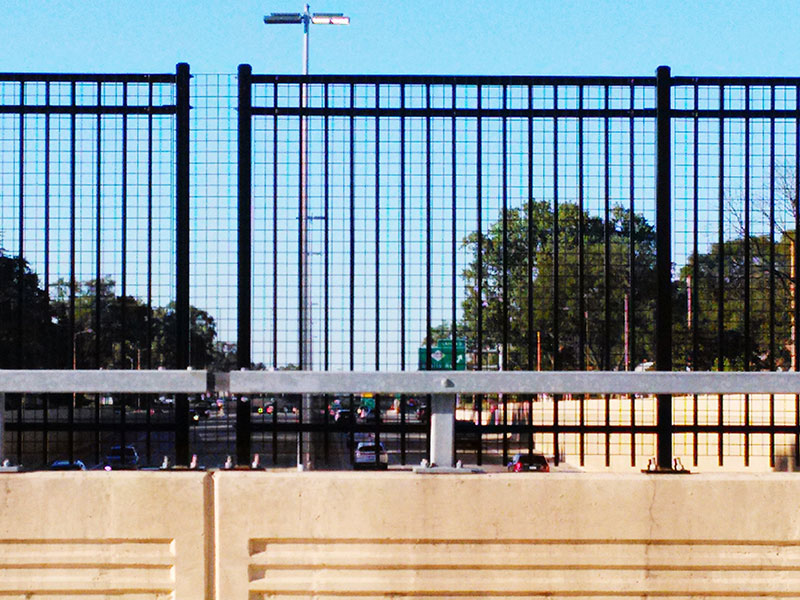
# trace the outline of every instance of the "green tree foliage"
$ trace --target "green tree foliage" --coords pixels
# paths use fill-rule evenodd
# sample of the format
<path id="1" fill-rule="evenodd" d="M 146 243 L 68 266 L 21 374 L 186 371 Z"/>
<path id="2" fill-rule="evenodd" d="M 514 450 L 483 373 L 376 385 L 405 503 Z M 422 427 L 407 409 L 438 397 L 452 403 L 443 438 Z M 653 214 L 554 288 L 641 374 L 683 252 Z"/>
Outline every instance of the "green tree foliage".
<path id="1" fill-rule="evenodd" d="M 38 278 L 26 261 L 0 255 L 0 368 L 72 368 L 73 350 L 76 368 L 174 368 L 176 364 L 176 318 L 174 302 L 165 307 L 151 308 L 135 297 L 117 295 L 115 282 L 109 278 L 78 283 L 72 296 L 69 282 L 61 279 L 52 286 L 52 298 L 42 289 Z M 190 306 L 190 366 L 200 369 L 212 367 L 228 369 L 235 361 L 235 346 L 218 342 L 215 320 L 207 311 Z"/>
<path id="2" fill-rule="evenodd" d="M 25 260 L 0 254 L 0 368 L 42 368 L 50 365 L 52 355 L 57 348 L 58 330 L 45 292 L 40 286 L 39 279 Z"/>
<path id="3" fill-rule="evenodd" d="M 708 253 L 698 255 L 696 270 L 694 256 L 680 272 L 678 301 L 684 305 L 680 313 L 686 317 L 676 323 L 675 361 L 691 366 L 696 370 L 718 369 L 721 355 L 724 369 L 791 369 L 793 278 L 790 266 L 795 231 L 786 231 L 773 244 L 768 236 L 750 236 L 747 252 L 750 256 L 748 275 L 745 269 L 746 262 L 745 239 L 739 238 L 712 245 Z M 720 300 L 720 266 L 722 266 L 722 333 L 719 330 Z M 691 329 L 696 327 L 698 342 L 695 357 Z M 693 295 L 691 324 L 689 318 L 689 287 Z M 744 319 L 746 291 L 749 296 L 748 320 Z"/>
<path id="4" fill-rule="evenodd" d="M 636 356 L 629 356 L 629 366 L 652 355 L 652 331 L 655 302 L 655 230 L 641 215 L 633 215 L 634 269 L 630 268 L 631 213 L 626 208 L 614 207 L 607 222 L 584 211 L 582 215 L 577 205 L 568 203 L 558 207 L 558 296 L 554 294 L 556 280 L 554 244 L 555 223 L 552 206 L 545 202 L 533 202 L 531 206 L 506 211 L 504 240 L 502 216 L 488 228 L 482 239 L 480 253 L 482 264 L 482 296 L 478 296 L 478 234 L 473 232 L 463 241 L 473 257 L 463 274 L 467 284 L 467 294 L 463 305 L 464 315 L 459 334 L 466 336 L 474 352 L 481 329 L 483 348 L 494 348 L 502 343 L 504 324 L 508 324 L 507 368 L 537 368 L 537 331 L 541 338 L 542 368 L 576 369 L 583 367 L 593 369 L 624 368 L 625 322 L 625 299 L 627 295 L 631 307 L 628 331 L 636 333 L 627 347 L 636 349 Z M 585 324 L 584 343 L 581 347 L 580 288 L 581 263 L 579 250 L 581 227 L 583 231 L 583 289 Z M 483 305 L 481 323 L 478 318 L 479 302 Z M 636 285 L 631 290 L 631 272 Z M 557 316 L 558 336 L 554 330 Z"/>

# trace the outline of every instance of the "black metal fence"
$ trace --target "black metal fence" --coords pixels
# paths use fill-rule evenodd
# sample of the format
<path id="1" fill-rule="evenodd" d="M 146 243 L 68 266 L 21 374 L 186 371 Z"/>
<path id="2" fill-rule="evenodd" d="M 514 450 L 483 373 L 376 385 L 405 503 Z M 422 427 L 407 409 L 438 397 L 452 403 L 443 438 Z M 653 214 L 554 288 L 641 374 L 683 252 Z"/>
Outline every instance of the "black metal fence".
<path id="1" fill-rule="evenodd" d="M 343 370 L 489 369 L 566 370 L 797 370 L 798 191 L 800 174 L 800 78 L 676 78 L 664 67 L 653 77 L 444 77 L 256 75 L 244 64 L 235 76 L 190 76 L 183 64 L 174 75 L 118 76 L 1 75 L 0 79 L 0 179 L 4 314 L 2 367 L 117 368 L 175 367 Z M 559 432 L 576 438 L 567 458 L 583 465 L 588 454 L 635 464 L 656 452 L 662 465 L 677 451 L 702 463 L 704 456 L 769 457 L 796 453 L 797 399 L 597 398 L 479 396 L 463 399 L 461 433 L 473 461 L 506 460 L 514 451 L 544 448 L 559 455 Z M 276 465 L 296 460 L 296 438 L 304 430 L 330 463 L 330 434 L 349 432 L 348 455 L 360 430 L 359 408 L 403 464 L 423 456 L 428 429 L 425 398 L 368 398 L 260 399 L 255 404 L 220 398 L 214 429 L 190 424 L 206 407 L 179 396 L 167 421 L 180 463 L 210 443 L 245 462 L 256 451 Z M 39 427 L 19 412 L 7 423 L 20 457 L 24 438 L 59 423 L 68 431 L 76 425 L 74 408 Z M 86 398 L 94 413 L 83 428 L 105 432 L 100 399 Z M 677 428 L 656 440 L 656 423 Z M 355 429 L 334 419 L 349 410 Z"/>

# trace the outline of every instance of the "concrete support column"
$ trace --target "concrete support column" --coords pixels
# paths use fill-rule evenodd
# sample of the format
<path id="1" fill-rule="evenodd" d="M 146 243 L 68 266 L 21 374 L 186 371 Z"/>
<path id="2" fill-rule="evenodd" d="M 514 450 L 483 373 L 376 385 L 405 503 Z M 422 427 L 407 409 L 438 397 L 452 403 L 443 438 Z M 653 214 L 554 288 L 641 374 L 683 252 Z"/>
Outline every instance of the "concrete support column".
<path id="1" fill-rule="evenodd" d="M 455 395 L 432 395 L 430 416 L 431 420 L 430 461 L 433 465 L 441 467 L 450 467 L 454 466 L 455 410 Z"/>

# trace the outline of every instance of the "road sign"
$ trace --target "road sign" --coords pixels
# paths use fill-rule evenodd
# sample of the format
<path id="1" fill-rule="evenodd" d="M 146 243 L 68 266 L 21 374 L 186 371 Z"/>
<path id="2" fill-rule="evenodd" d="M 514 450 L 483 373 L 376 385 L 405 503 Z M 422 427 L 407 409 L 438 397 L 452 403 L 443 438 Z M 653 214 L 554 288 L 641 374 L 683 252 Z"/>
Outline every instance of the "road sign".
<path id="1" fill-rule="evenodd" d="M 431 346 L 431 370 L 453 370 L 452 362 L 453 350 L 452 339 L 441 339 Z M 456 339 L 456 370 L 466 370 L 466 339 Z M 424 346 L 419 348 L 418 357 L 418 370 L 427 370 L 427 348 Z"/>

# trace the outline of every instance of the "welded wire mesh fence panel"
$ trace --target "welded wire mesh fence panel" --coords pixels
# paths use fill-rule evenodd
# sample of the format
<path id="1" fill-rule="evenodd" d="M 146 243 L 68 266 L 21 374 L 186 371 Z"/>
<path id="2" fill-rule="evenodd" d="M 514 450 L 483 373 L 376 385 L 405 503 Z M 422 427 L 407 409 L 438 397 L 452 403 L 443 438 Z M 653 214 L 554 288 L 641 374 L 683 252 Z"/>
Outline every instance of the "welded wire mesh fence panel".
<path id="1" fill-rule="evenodd" d="M 179 254 L 176 231 L 176 135 L 178 74 L 122 75 L 0 74 L 0 317 L 0 368 L 123 369 L 174 367 L 179 356 L 175 254 Z M 19 459 L 37 456 L 44 463 L 52 457 L 51 446 L 59 456 L 92 447 L 85 458 L 100 456 L 100 423 L 105 414 L 98 399 L 90 400 L 95 409 L 80 408 L 76 402 L 48 404 L 48 398 L 36 400 L 40 417 L 25 409 L 22 397 L 11 421 L 13 444 Z"/>
<path id="2" fill-rule="evenodd" d="M 676 368 L 727 370 L 797 370 L 797 293 L 798 170 L 800 135 L 798 79 L 766 79 L 676 78 L 673 82 L 673 146 L 675 221 L 676 306 L 674 358 Z M 727 455 L 746 466 L 752 461 L 765 461 L 773 468 L 782 457 L 796 455 L 796 440 L 789 434 L 798 427 L 795 397 L 744 396 L 719 399 L 695 398 L 694 421 L 685 425 L 716 425 L 718 435 L 685 434 L 697 465 L 703 444 L 714 443 L 708 454 L 720 465 L 728 464 Z M 791 428 L 780 432 L 774 428 L 780 423 Z"/>
<path id="3" fill-rule="evenodd" d="M 145 394 L 10 394 L 6 396 L 6 431 L 4 458 L 33 469 L 48 466 L 65 468 L 69 465 L 80 465 L 88 469 L 142 468 L 162 465 L 166 456 L 170 465 L 175 465 L 175 396 L 156 396 Z"/>
<path id="4" fill-rule="evenodd" d="M 630 370 L 652 368 L 660 341 L 656 306 L 671 306 L 672 368 L 700 370 L 797 370 L 798 268 L 799 80 L 789 79 L 666 78 L 671 91 L 668 110 L 657 110 L 657 78 L 256 76 L 244 65 L 237 75 L 199 75 L 181 89 L 180 76 L 0 75 L 0 277 L 0 367 L 121 368 L 181 367 L 393 371 L 452 369 Z M 673 396 L 672 427 L 660 431 L 656 397 L 492 394 L 459 398 L 457 453 L 467 462 L 503 465 L 516 453 L 542 450 L 576 465 L 639 466 L 655 453 L 655 436 L 673 435 L 673 451 L 691 465 L 781 465 L 797 454 L 798 404 L 795 396 Z M 192 453 L 209 466 L 227 459 L 287 467 L 306 455 L 319 466 L 352 465 L 358 442 L 383 442 L 393 464 L 418 463 L 428 452 L 429 397 L 213 397 L 176 396 L 172 416 L 176 457 L 186 463 Z M 93 421 L 81 424 L 81 407 L 52 399 L 54 410 L 9 408 L 7 451 L 50 459 L 54 442 L 76 450 L 87 435 L 96 458 L 108 409 L 91 399 Z M 658 231 L 656 169 L 665 160 L 671 168 L 669 231 Z M 658 241 L 671 234 L 669 299 L 659 298 Z M 666 117 L 672 141 L 660 157 L 655 124 Z"/>
<path id="5" fill-rule="evenodd" d="M 280 369 L 301 367 L 326 370 L 489 369 L 629 369 L 652 357 L 654 293 L 654 79 L 618 79 L 330 77 L 251 76 L 252 86 L 245 125 L 252 134 L 253 264 L 252 361 Z M 502 420 L 476 427 L 529 428 L 503 399 L 477 398 L 473 401 L 475 413 L 499 409 Z M 514 448 L 506 435 L 485 453 L 505 461 Z M 482 461 L 484 452 L 479 443 L 475 460 Z"/>

